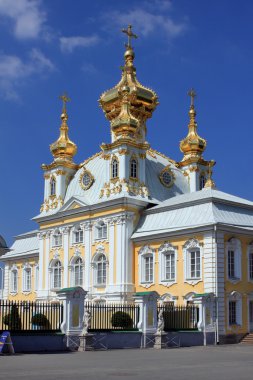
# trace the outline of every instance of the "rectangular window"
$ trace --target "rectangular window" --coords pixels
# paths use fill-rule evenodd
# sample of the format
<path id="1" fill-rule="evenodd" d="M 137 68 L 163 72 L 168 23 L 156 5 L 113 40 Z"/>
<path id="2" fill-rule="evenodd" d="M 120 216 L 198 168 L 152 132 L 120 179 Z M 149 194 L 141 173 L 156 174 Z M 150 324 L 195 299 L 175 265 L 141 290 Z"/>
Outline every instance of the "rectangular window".
<path id="1" fill-rule="evenodd" d="M 152 256 L 148 256 L 144 258 L 145 268 L 144 277 L 144 281 L 147 282 L 153 282 L 153 258 Z"/>
<path id="2" fill-rule="evenodd" d="M 236 308 L 236 301 L 229 301 L 229 325 L 233 325 L 237 323 Z"/>
<path id="3" fill-rule="evenodd" d="M 97 239 L 99 240 L 106 239 L 107 237 L 107 225 L 105 224 L 101 225 L 100 225 L 96 227 L 97 233 Z"/>
<path id="4" fill-rule="evenodd" d="M 175 255 L 174 253 L 170 253 L 165 256 L 165 280 L 174 280 L 175 278 Z"/>
<path id="5" fill-rule="evenodd" d="M 249 276 L 250 280 L 253 280 L 253 253 L 250 253 L 249 256 Z"/>
<path id="6" fill-rule="evenodd" d="M 35 277 L 34 288 L 36 292 L 38 290 L 39 278 L 39 267 L 38 264 L 35 268 Z"/>
<path id="7" fill-rule="evenodd" d="M 60 234 L 56 234 L 58 235 L 54 235 L 53 244 L 55 246 L 61 246 L 62 244 L 62 235 Z"/>
<path id="8" fill-rule="evenodd" d="M 229 250 L 228 253 L 228 276 L 229 278 L 233 278 L 237 277 L 235 275 L 235 252 L 231 250 Z"/>
<path id="9" fill-rule="evenodd" d="M 190 254 L 190 278 L 200 278 L 200 251 L 198 250 L 194 251 L 191 251 Z"/>
<path id="10" fill-rule="evenodd" d="M 83 241 L 83 230 L 79 230 L 75 232 L 74 235 L 74 243 L 82 243 Z"/>
<path id="11" fill-rule="evenodd" d="M 15 293 L 18 291 L 18 275 L 17 270 L 13 270 L 11 273 L 11 291 Z"/>
<path id="12" fill-rule="evenodd" d="M 100 285 L 105 285 L 106 283 L 106 263 L 102 262 L 97 264 L 97 284 Z"/>

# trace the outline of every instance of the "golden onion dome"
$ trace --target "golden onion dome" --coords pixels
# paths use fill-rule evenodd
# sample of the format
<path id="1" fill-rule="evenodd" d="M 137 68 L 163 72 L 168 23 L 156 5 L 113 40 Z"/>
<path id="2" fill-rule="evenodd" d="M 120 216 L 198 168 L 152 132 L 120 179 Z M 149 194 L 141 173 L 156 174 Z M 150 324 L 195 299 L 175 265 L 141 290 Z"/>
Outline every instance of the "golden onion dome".
<path id="1" fill-rule="evenodd" d="M 68 136 L 68 128 L 69 130 L 67 123 L 68 117 L 66 109 L 66 102 L 70 100 L 68 99 L 66 95 L 64 95 L 60 97 L 63 101 L 63 108 L 62 112 L 61 117 L 62 122 L 60 128 L 60 135 L 58 139 L 53 143 L 50 146 L 50 150 L 54 158 L 58 158 L 65 159 L 72 161 L 73 156 L 75 155 L 77 151 L 77 147 L 75 143 L 70 140 Z"/>
<path id="2" fill-rule="evenodd" d="M 196 96 L 195 93 L 192 89 L 189 93 L 191 97 L 191 104 L 189 112 L 190 121 L 188 125 L 188 133 L 186 137 L 180 142 L 180 149 L 184 154 L 184 156 L 183 161 L 190 158 L 200 158 L 206 147 L 206 140 L 200 137 L 197 132 L 197 124 L 195 119 L 196 117 L 196 113 L 193 101 L 195 96 Z"/>
<path id="3" fill-rule="evenodd" d="M 128 98 L 129 100 L 129 105 L 133 117 L 143 121 L 151 117 L 158 103 L 158 99 L 157 95 L 153 90 L 143 86 L 138 80 L 136 76 L 136 70 L 134 66 L 134 58 L 135 56 L 133 48 L 131 45 L 131 38 L 138 38 L 132 32 L 130 24 L 127 29 L 121 30 L 128 35 L 128 42 L 126 45 L 126 50 L 124 54 L 125 63 L 123 67 L 121 67 L 122 71 L 122 76 L 118 84 L 111 89 L 104 92 L 100 97 L 99 102 L 108 120 L 111 121 L 118 117 L 122 110 L 124 87 L 128 86 L 129 90 Z"/>

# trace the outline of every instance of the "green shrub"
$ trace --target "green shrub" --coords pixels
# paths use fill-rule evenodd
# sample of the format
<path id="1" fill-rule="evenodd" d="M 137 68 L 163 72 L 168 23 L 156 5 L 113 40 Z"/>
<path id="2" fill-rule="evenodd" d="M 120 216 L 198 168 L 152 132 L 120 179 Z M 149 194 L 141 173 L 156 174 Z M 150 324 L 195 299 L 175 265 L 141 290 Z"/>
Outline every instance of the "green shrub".
<path id="1" fill-rule="evenodd" d="M 113 327 L 128 328 L 128 329 L 133 327 L 133 321 L 129 314 L 125 312 L 121 311 L 117 311 L 112 315 L 111 322 Z"/>
<path id="2" fill-rule="evenodd" d="M 14 304 L 11 308 L 11 309 L 10 313 L 5 315 L 2 320 L 4 324 L 8 326 L 9 330 L 21 330 L 21 319 L 18 312 L 18 307 Z"/>
<path id="3" fill-rule="evenodd" d="M 46 328 L 49 328 L 50 323 L 49 322 L 49 321 L 45 315 L 41 313 L 37 313 L 39 314 L 36 314 L 32 317 L 31 322 L 34 325 Z"/>

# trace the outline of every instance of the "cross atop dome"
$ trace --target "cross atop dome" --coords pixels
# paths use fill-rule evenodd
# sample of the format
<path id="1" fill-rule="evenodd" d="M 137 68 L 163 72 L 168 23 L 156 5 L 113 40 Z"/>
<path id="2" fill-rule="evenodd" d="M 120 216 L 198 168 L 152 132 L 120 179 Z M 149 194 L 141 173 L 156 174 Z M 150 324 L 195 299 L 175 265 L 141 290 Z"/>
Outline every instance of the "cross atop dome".
<path id="1" fill-rule="evenodd" d="M 126 48 L 132 48 L 131 42 L 132 38 L 133 38 L 137 39 L 138 37 L 137 35 L 132 32 L 132 25 L 128 25 L 127 29 L 122 29 L 122 32 L 126 34 L 128 37 L 128 41 L 126 45 L 125 43 Z"/>
<path id="2" fill-rule="evenodd" d="M 195 90 L 192 88 L 191 88 L 188 93 L 189 97 L 190 95 L 191 101 L 191 107 L 194 107 L 194 98 L 197 96 Z"/>
<path id="3" fill-rule="evenodd" d="M 63 103 L 63 111 L 66 111 L 66 103 L 70 101 L 71 99 L 67 96 L 66 91 L 63 95 L 59 96 L 59 99 L 61 99 Z"/>

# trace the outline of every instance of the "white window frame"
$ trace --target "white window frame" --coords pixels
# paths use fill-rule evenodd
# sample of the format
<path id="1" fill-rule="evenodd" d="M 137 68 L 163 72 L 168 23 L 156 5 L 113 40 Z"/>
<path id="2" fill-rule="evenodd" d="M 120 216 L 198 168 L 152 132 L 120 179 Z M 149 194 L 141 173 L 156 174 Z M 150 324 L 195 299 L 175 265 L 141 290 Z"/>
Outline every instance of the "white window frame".
<path id="1" fill-rule="evenodd" d="M 177 247 L 174 246 L 168 242 L 160 246 L 158 251 L 159 253 L 159 283 L 163 285 L 168 287 L 172 285 L 177 282 L 177 262 L 178 258 Z M 168 255 L 174 255 L 174 278 L 168 279 L 166 279 L 166 259 Z"/>
<path id="2" fill-rule="evenodd" d="M 93 279 L 94 287 L 99 288 L 101 288 L 106 287 L 108 279 L 108 267 L 109 263 L 107 259 L 107 257 L 104 251 L 104 249 L 100 248 L 96 253 L 94 256 L 93 263 L 92 261 L 93 273 Z M 104 266 L 105 264 L 105 282 L 102 283 L 98 282 L 98 264 L 99 266 L 102 262 Z M 102 256 L 103 257 L 106 259 L 102 261 L 99 261 Z"/>
<path id="3" fill-rule="evenodd" d="M 60 230 L 57 230 L 53 233 L 52 238 L 52 247 L 61 247 L 63 242 L 62 236 L 62 232 L 61 234 Z"/>
<path id="4" fill-rule="evenodd" d="M 80 226 L 76 226 L 73 231 L 72 236 L 72 242 L 74 245 L 77 244 L 83 244 L 84 240 L 84 232 L 82 227 Z M 77 238 L 78 236 L 78 240 Z"/>
<path id="5" fill-rule="evenodd" d="M 129 177 L 133 179 L 137 179 L 138 177 L 138 161 L 136 157 L 134 155 L 132 158 L 131 156 L 130 163 L 130 168 L 129 168 L 130 170 Z"/>
<path id="6" fill-rule="evenodd" d="M 62 277 L 63 271 L 63 267 L 61 261 L 57 258 L 52 261 L 50 267 L 50 278 L 51 276 L 50 282 L 51 290 L 53 291 L 61 289 L 62 287 L 63 275 Z M 56 265 L 59 261 L 60 265 L 58 268 L 60 268 L 60 286 L 55 287 L 55 277 Z"/>
<path id="7" fill-rule="evenodd" d="M 241 264 L 242 254 L 241 243 L 239 239 L 235 238 L 232 238 L 227 242 L 226 247 L 226 274 L 227 280 L 233 283 L 234 284 L 238 283 L 241 279 Z M 233 251 L 234 253 L 234 269 L 235 275 L 232 277 L 229 276 L 228 266 L 229 262 L 229 251 Z"/>
<path id="8" fill-rule="evenodd" d="M 234 327 L 238 327 L 242 326 L 242 296 L 239 292 L 235 291 L 234 291 L 230 293 L 227 298 L 227 325 L 230 330 L 234 328 Z M 231 301 L 236 303 L 236 323 L 232 324 L 228 323 L 230 322 L 230 318 L 229 311 L 230 310 L 229 305 Z"/>
<path id="9" fill-rule="evenodd" d="M 79 251 L 76 251 L 74 256 L 71 260 L 70 264 L 71 276 L 71 286 L 79 286 L 83 287 L 84 285 L 84 261 Z M 81 276 L 82 280 L 81 283 L 76 284 L 75 279 L 75 269 L 77 266 L 77 262 L 80 260 L 81 260 L 81 264 L 79 265 L 78 266 L 80 269 Z"/>
<path id="10" fill-rule="evenodd" d="M 139 263 L 139 284 L 144 287 L 147 288 L 148 288 L 154 284 L 155 282 L 155 250 L 150 247 L 146 245 L 147 246 L 143 246 L 139 251 L 138 259 Z M 146 281 L 145 264 L 145 258 L 147 258 L 148 257 L 152 257 L 153 261 L 153 276 L 151 281 Z"/>
<path id="11" fill-rule="evenodd" d="M 252 277 L 250 276 L 251 272 L 250 267 L 251 255 L 253 260 L 253 243 L 252 243 L 248 245 L 247 252 L 247 266 L 248 280 L 249 282 L 253 282 L 253 275 Z M 252 276 L 253 274 L 253 267 L 252 268 Z M 253 262 L 252 261 L 252 266 L 253 266 Z"/>
<path id="12" fill-rule="evenodd" d="M 25 293 L 31 293 L 32 289 L 32 268 L 29 264 L 25 264 L 23 267 L 22 276 L 22 292 Z M 31 274 L 28 275 L 28 273 L 29 273 Z M 30 280 L 29 277 L 30 275 Z M 29 279 L 29 281 L 27 280 Z"/>
<path id="13" fill-rule="evenodd" d="M 103 220 L 98 220 L 95 225 L 94 228 L 94 233 L 95 239 L 93 240 L 101 241 L 101 240 L 103 241 L 108 239 L 108 224 Z M 101 235 L 100 236 L 100 231 L 102 231 Z"/>
<path id="14" fill-rule="evenodd" d="M 37 292 L 39 287 L 39 264 L 36 264 L 34 268 L 34 291 Z"/>
<path id="15" fill-rule="evenodd" d="M 199 282 L 203 281 L 202 277 L 203 257 L 203 248 L 201 243 L 196 239 L 190 239 L 185 243 L 183 247 L 184 265 L 184 282 L 194 285 L 198 283 Z M 191 277 L 191 253 L 198 251 L 199 251 L 200 256 L 199 261 L 200 259 L 200 275 L 195 277 Z"/>
<path id="16" fill-rule="evenodd" d="M 13 265 L 10 272 L 10 292 L 13 296 L 14 295 L 18 293 L 18 278 L 19 280 L 18 274 L 18 270 L 17 266 Z M 14 287 L 14 273 L 16 276 L 16 287 Z"/>
<path id="17" fill-rule="evenodd" d="M 50 179 L 49 186 L 49 195 L 52 197 L 56 196 L 56 180 L 54 176 L 53 175 Z"/>

